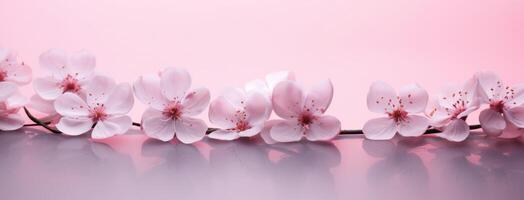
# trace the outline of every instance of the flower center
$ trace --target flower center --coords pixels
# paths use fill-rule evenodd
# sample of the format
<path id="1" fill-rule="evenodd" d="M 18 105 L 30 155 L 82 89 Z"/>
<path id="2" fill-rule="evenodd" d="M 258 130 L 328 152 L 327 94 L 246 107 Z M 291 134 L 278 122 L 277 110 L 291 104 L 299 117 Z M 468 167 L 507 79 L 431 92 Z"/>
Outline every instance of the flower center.
<path id="1" fill-rule="evenodd" d="M 491 103 L 490 104 L 490 108 L 500 113 L 504 112 L 503 111 L 504 106 L 504 102 L 502 101 L 496 101 Z"/>
<path id="2" fill-rule="evenodd" d="M 5 79 L 7 76 L 7 72 L 3 70 L 0 70 L 0 82 L 3 81 L 5 81 Z"/>
<path id="3" fill-rule="evenodd" d="M 393 111 L 389 113 L 388 112 L 389 117 L 394 120 L 394 121 L 398 123 L 407 120 L 408 113 L 402 109 L 397 109 Z"/>
<path id="4" fill-rule="evenodd" d="M 241 120 L 243 121 L 239 121 L 236 123 L 236 127 L 233 129 L 238 132 L 244 131 L 250 128 L 251 128 L 251 127 L 248 122 Z"/>
<path id="5" fill-rule="evenodd" d="M 81 89 L 77 79 L 70 75 L 67 75 L 62 81 L 60 84 L 60 86 L 62 89 L 63 93 L 70 92 L 76 93 L 77 92 Z"/>
<path id="6" fill-rule="evenodd" d="M 303 127 L 308 128 L 309 128 L 309 125 L 313 123 L 313 121 L 317 118 L 309 112 L 304 112 L 303 115 L 302 113 L 298 119 L 299 122 Z"/>
<path id="7" fill-rule="evenodd" d="M 182 106 L 179 101 L 172 103 L 165 107 L 164 112 L 163 110 L 163 115 L 169 118 L 174 119 L 178 119 L 181 117 L 182 113 Z"/>
<path id="8" fill-rule="evenodd" d="M 90 114 L 90 118 L 94 121 L 96 121 L 94 122 L 104 120 L 106 119 L 108 115 L 106 114 L 104 106 L 102 105 L 103 106 L 98 106 L 91 110 Z"/>

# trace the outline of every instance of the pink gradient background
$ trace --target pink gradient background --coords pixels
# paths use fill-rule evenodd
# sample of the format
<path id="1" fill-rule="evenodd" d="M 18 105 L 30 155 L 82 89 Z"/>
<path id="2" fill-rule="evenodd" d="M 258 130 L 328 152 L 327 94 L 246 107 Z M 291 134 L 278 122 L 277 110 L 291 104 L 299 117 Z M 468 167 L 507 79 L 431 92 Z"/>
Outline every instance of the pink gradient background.
<path id="1" fill-rule="evenodd" d="M 296 72 L 299 81 L 310 84 L 323 78 L 331 78 L 335 87 L 335 96 L 329 113 L 340 118 L 345 129 L 359 129 L 365 121 L 374 115 L 367 111 L 365 100 L 369 85 L 376 80 L 383 80 L 397 87 L 412 82 L 418 82 L 431 93 L 438 92 L 440 87 L 446 84 L 461 82 L 478 70 L 494 70 L 510 83 L 523 82 L 521 77 L 524 71 L 524 1 L 512 0 L 473 1 L 437 0 L 418 1 L 406 0 L 389 1 L 383 0 L 334 0 L 278 1 L 273 0 L 177 1 L 81 0 L 77 1 L 59 0 L 40 1 L 20 0 L 0 0 L 0 46 L 17 50 L 21 59 L 33 67 L 35 77 L 42 76 L 44 72 L 38 67 L 38 55 L 50 48 L 61 48 L 70 52 L 86 48 L 97 56 L 97 72 L 113 76 L 119 82 L 132 82 L 141 74 L 160 70 L 166 66 L 186 67 L 192 75 L 194 85 L 208 86 L 214 98 L 227 86 L 242 86 L 246 81 L 262 77 L 267 73 L 280 70 L 291 70 Z M 138 100 L 132 113 L 137 122 L 144 107 Z M 27 86 L 23 89 L 28 95 L 33 94 L 31 87 Z"/>

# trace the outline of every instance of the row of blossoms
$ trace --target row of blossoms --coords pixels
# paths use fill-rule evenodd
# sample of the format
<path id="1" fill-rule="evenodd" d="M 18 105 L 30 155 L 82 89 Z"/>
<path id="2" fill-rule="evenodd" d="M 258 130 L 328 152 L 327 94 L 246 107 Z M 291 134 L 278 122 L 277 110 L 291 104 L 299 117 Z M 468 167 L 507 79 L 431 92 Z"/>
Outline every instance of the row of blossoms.
<path id="1" fill-rule="evenodd" d="M 210 92 L 205 88 L 191 88 L 192 78 L 186 70 L 178 68 L 167 68 L 157 73 L 140 76 L 133 84 L 116 82 L 111 78 L 95 72 L 96 61 L 95 56 L 85 51 L 69 54 L 61 50 L 53 49 L 43 53 L 39 58 L 39 64 L 48 74 L 34 79 L 33 86 L 36 94 L 29 98 L 20 94 L 18 87 L 30 83 L 32 79 L 31 68 L 19 61 L 15 52 L 0 48 L 0 130 L 14 130 L 34 124 L 24 124 L 26 120 L 20 113 L 23 107 L 31 120 L 51 131 L 73 136 L 89 133 L 93 139 L 102 139 L 125 133 L 134 125 L 139 126 L 147 136 L 164 141 L 176 139 L 184 143 L 194 143 L 206 137 L 219 140 L 233 140 L 243 137 L 260 137 L 267 143 L 300 141 L 304 138 L 311 141 L 331 140 L 342 132 L 340 122 L 336 117 L 325 114 L 333 98 L 333 86 L 330 80 L 321 81 L 307 90 L 297 82 L 293 73 L 285 71 L 269 74 L 265 78 L 249 82 L 242 87 L 229 89 L 211 101 Z M 514 138 L 521 137 L 524 132 L 524 86 L 507 86 L 492 72 L 479 72 L 461 86 L 448 88 L 440 95 L 435 97 L 435 103 L 428 109 L 429 94 L 417 84 L 408 85 L 399 89 L 398 93 L 385 82 L 376 82 L 371 85 L 367 98 L 367 106 L 370 111 L 383 115 L 365 123 L 362 130 L 355 131 L 372 140 L 389 140 L 397 134 L 406 137 L 417 137 L 434 130 L 437 136 L 456 142 L 466 140 L 472 127 L 465 122 L 468 115 L 481 108 L 479 120 L 484 133 L 493 137 Z M 135 97 L 148 107 L 143 114 L 140 123 L 134 123 L 128 114 L 133 107 Z M 219 128 L 208 128 L 207 124 L 196 116 L 208 109 L 210 122 Z M 43 118 L 38 119 L 31 115 L 25 106 L 46 114 Z M 269 119 L 273 111 L 280 119 Z"/>

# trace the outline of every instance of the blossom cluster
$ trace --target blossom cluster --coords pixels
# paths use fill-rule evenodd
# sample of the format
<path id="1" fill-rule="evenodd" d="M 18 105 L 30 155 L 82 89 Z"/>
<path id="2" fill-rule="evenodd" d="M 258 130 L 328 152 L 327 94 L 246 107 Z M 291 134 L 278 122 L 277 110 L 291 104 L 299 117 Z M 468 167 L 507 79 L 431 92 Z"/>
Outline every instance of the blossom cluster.
<path id="1" fill-rule="evenodd" d="M 30 83 L 32 78 L 31 68 L 19 61 L 13 51 L 0 48 L 0 130 L 15 130 L 24 126 L 25 119 L 18 113 L 25 105 L 46 115 L 38 121 L 49 127 L 56 129 L 64 134 L 73 136 L 90 133 L 92 138 L 101 139 L 125 133 L 134 125 L 139 126 L 147 136 L 163 141 L 177 140 L 184 143 L 194 143 L 206 137 L 219 140 L 233 140 L 243 137 L 260 137 L 267 143 L 300 141 L 304 138 L 310 141 L 323 141 L 332 139 L 341 133 L 341 123 L 336 117 L 326 114 L 333 97 L 334 90 L 330 79 L 322 81 L 307 89 L 298 82 L 292 72 L 284 71 L 269 74 L 263 79 L 258 79 L 247 83 L 242 87 L 228 89 L 212 100 L 209 90 L 203 87 L 192 88 L 192 78 L 186 69 L 168 67 L 156 73 L 139 76 L 132 84 L 115 82 L 112 78 L 96 73 L 96 58 L 90 52 L 82 51 L 70 54 L 54 48 L 40 55 L 39 64 L 48 74 L 34 79 L 33 86 L 35 93 L 29 100 L 20 93 L 18 87 Z M 430 128 L 439 131 L 436 135 L 451 141 L 463 141 L 470 133 L 470 128 L 466 121 L 467 116 L 484 105 L 488 105 L 480 114 L 479 121 L 484 132 L 489 136 L 509 138 L 520 137 L 524 132 L 524 86 L 505 86 L 498 76 L 490 72 L 480 72 L 459 87 L 449 88 L 435 98 L 435 105 L 428 106 L 429 95 L 421 86 L 414 84 L 403 87 L 397 92 L 385 82 L 376 82 L 371 85 L 367 98 L 367 106 L 370 111 L 385 115 L 366 122 L 362 130 L 366 138 L 374 140 L 385 140 L 393 138 L 396 133 L 405 137 L 415 137 L 426 133 Z M 134 123 L 128 114 L 133 107 L 135 97 L 148 107 L 143 114 L 140 123 Z M 209 121 L 218 128 L 209 128 L 205 121 L 197 118 L 208 108 Z M 278 119 L 272 118 L 274 112 Z"/>

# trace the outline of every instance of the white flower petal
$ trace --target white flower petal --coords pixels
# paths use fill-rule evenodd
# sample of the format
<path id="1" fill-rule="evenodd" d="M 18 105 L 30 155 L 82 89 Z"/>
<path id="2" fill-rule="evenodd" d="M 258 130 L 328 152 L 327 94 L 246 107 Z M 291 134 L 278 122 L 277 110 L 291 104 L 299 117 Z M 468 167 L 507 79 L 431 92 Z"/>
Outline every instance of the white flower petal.
<path id="1" fill-rule="evenodd" d="M 493 110 L 488 108 L 482 111 L 479 116 L 479 120 L 483 130 L 483 132 L 491 136 L 499 136 L 503 131 L 506 127 L 506 123 L 502 114 Z"/>
<path id="2" fill-rule="evenodd" d="M 245 84 L 244 89 L 247 92 L 259 92 L 263 94 L 265 96 L 269 98 L 271 95 L 271 90 L 264 81 L 260 79 L 255 79 L 257 80 L 249 81 L 249 82 Z"/>
<path id="3" fill-rule="evenodd" d="M 245 101 L 245 110 L 247 117 L 247 121 L 251 124 L 260 124 L 267 120 L 269 118 L 269 114 L 267 114 L 271 112 L 271 106 L 269 100 L 262 94 L 258 92 L 253 92 L 249 93 Z"/>
<path id="4" fill-rule="evenodd" d="M 187 117 L 183 117 L 178 120 L 175 120 L 175 130 L 177 139 L 183 143 L 188 144 L 196 142 L 201 140 L 205 135 L 208 127 L 207 126 L 203 120 Z"/>
<path id="5" fill-rule="evenodd" d="M 12 83 L 6 82 L 0 82 L 0 91 L 3 91 L 1 92 L 0 93 L 0 101 L 4 101 L 12 95 L 18 91 L 18 89 L 16 85 Z"/>
<path id="6" fill-rule="evenodd" d="M 131 118 L 128 116 L 112 116 L 102 121 L 97 122 L 96 126 L 95 127 L 92 132 L 91 137 L 95 139 L 102 139 L 110 137 L 117 135 L 122 134 L 128 131 L 132 124 Z"/>
<path id="7" fill-rule="evenodd" d="M 428 119 L 424 117 L 416 115 L 409 115 L 406 120 L 400 123 L 398 127 L 398 133 L 403 136 L 408 137 L 414 137 L 422 135 L 428 129 L 429 123 Z"/>
<path id="8" fill-rule="evenodd" d="M 21 115 L 15 114 L 8 114 L 10 115 L 6 115 L 0 116 L 0 130 L 5 131 L 9 131 L 16 130 L 22 127 L 24 123 L 24 119 Z"/>
<path id="9" fill-rule="evenodd" d="M 221 96 L 211 102 L 209 109 L 209 118 L 210 122 L 217 125 L 222 128 L 228 129 L 229 128 L 234 128 L 237 121 L 237 119 L 235 115 L 236 113 L 240 108 L 238 108 L 230 103 L 225 97 Z"/>
<path id="10" fill-rule="evenodd" d="M 15 93 L 5 100 L 5 107 L 8 109 L 17 109 L 22 107 L 26 105 L 29 101 L 26 97 L 21 94 L 17 92 L 18 93 Z"/>
<path id="11" fill-rule="evenodd" d="M 302 111 L 305 99 L 305 95 L 301 87 L 297 83 L 290 81 L 283 81 L 276 85 L 273 91 L 272 98 L 272 103 L 275 113 L 279 116 L 285 119 L 292 119 L 298 116 Z"/>
<path id="12" fill-rule="evenodd" d="M 59 96 L 61 95 L 63 91 L 59 86 L 59 82 L 55 79 L 54 78 L 49 76 L 50 77 L 38 78 L 33 81 L 34 91 L 41 97 L 46 100 L 54 100 Z"/>
<path id="13" fill-rule="evenodd" d="M 444 129 L 442 133 L 436 134 L 438 136 L 454 142 L 459 142 L 463 141 L 469 136 L 470 130 L 468 125 L 464 120 L 460 119 L 456 119 L 451 121 L 451 122 L 448 126 L 444 127 Z"/>
<path id="14" fill-rule="evenodd" d="M 323 114 L 327 109 L 330 105 L 333 97 L 333 86 L 330 80 L 325 80 L 319 83 L 318 83 L 309 90 L 306 96 L 305 102 L 304 102 L 306 109 L 316 114 Z"/>
<path id="15" fill-rule="evenodd" d="M 121 115 L 126 114 L 132 109 L 134 102 L 134 97 L 130 87 L 128 83 L 123 83 L 121 84 L 120 84 L 109 94 L 104 103 L 106 113 L 109 114 Z"/>
<path id="16" fill-rule="evenodd" d="M 520 128 L 524 128 L 524 107 L 517 107 L 507 110 L 504 111 L 504 116 L 505 114 L 506 119 L 516 126 Z"/>
<path id="17" fill-rule="evenodd" d="M 239 132 L 238 133 L 239 136 L 242 137 L 252 137 L 260 133 L 263 128 L 263 126 L 261 125 L 256 125 L 258 126 L 254 126 L 249 129 Z"/>
<path id="18" fill-rule="evenodd" d="M 271 91 L 276 85 L 283 81 L 293 81 L 295 80 L 295 76 L 293 72 L 287 71 L 281 71 L 272 73 L 266 75 L 265 79 L 269 90 Z"/>
<path id="19" fill-rule="evenodd" d="M 504 95 L 502 94 L 504 87 L 503 89 L 503 84 L 500 78 L 495 73 L 491 72 L 481 72 L 474 75 L 477 77 L 479 85 L 483 93 L 482 97 L 484 102 L 488 103 L 489 101 L 488 99 L 496 100 L 500 100 L 500 98 Z"/>
<path id="20" fill-rule="evenodd" d="M 381 118 L 378 118 L 369 120 L 365 123 L 362 130 L 364 134 L 364 135 L 367 139 L 376 140 L 388 140 L 394 137 L 394 136 L 397 131 L 396 125 L 395 121 L 389 118 L 385 117 Z"/>
<path id="21" fill-rule="evenodd" d="M 183 109 L 183 113 L 186 115 L 193 116 L 197 115 L 201 113 L 208 107 L 210 100 L 210 94 L 208 89 L 206 88 L 198 88 L 192 90 L 188 92 L 184 99 L 182 103 Z"/>
<path id="22" fill-rule="evenodd" d="M 218 130 L 209 134 L 208 137 L 213 139 L 229 141 L 237 139 L 240 137 L 238 133 L 234 131 L 224 130 Z"/>
<path id="23" fill-rule="evenodd" d="M 144 114 L 142 118 L 142 128 L 146 135 L 152 138 L 158 139 L 164 141 L 168 141 L 174 138 L 175 132 L 175 122 L 173 119 L 164 117 L 161 112 L 152 109 L 148 109 Z"/>
<path id="24" fill-rule="evenodd" d="M 93 107 L 103 104 L 107 101 L 115 101 L 113 100 L 108 100 L 108 96 L 112 93 L 116 86 L 116 83 L 112 78 L 105 76 L 98 75 L 94 77 L 91 80 L 90 84 L 86 85 L 84 89 L 87 96 L 87 104 Z"/>
<path id="25" fill-rule="evenodd" d="M 43 68 L 50 71 L 52 73 L 53 77 L 59 80 L 63 79 L 65 77 L 69 74 L 68 61 L 68 56 L 64 51 L 56 49 L 52 49 L 47 51 L 40 55 L 39 59 L 40 65 Z"/>
<path id="26" fill-rule="evenodd" d="M 162 93 L 167 99 L 171 101 L 176 100 L 182 100 L 187 92 L 191 85 L 191 78 L 189 74 L 185 69 L 175 68 L 168 68 L 161 72 L 160 76 Z"/>
<path id="27" fill-rule="evenodd" d="M 411 84 L 400 88 L 399 92 L 399 96 L 401 100 L 404 107 L 404 110 L 410 113 L 420 113 L 424 111 L 427 105 L 428 101 L 428 93 L 422 88 L 417 84 Z"/>
<path id="28" fill-rule="evenodd" d="M 269 120 L 264 124 L 263 128 L 260 132 L 260 135 L 262 139 L 263 139 L 266 144 L 274 144 L 278 142 L 271 138 L 270 132 L 274 125 L 284 121 L 285 120 Z"/>
<path id="29" fill-rule="evenodd" d="M 54 107 L 57 112 L 58 113 L 63 116 L 72 117 L 87 117 L 89 114 L 89 108 L 86 102 L 77 95 L 72 93 L 65 93 L 55 100 L 54 105 Z"/>
<path id="30" fill-rule="evenodd" d="M 77 136 L 82 134 L 85 133 L 90 130 L 94 122 L 90 119 L 85 117 L 79 118 L 62 117 L 56 126 L 60 131 L 67 135 Z"/>
<path id="31" fill-rule="evenodd" d="M 308 140 L 313 141 L 323 141 L 332 139 L 339 134 L 341 129 L 341 125 L 340 121 L 336 118 L 332 116 L 329 116 L 325 115 L 327 116 L 322 116 L 319 118 L 313 121 L 313 122 L 308 130 L 306 130 L 305 136 Z"/>
<path id="32" fill-rule="evenodd" d="M 283 120 L 273 126 L 270 131 L 270 135 L 272 140 L 279 142 L 295 142 L 300 140 L 303 136 L 305 131 L 303 127 L 299 125 L 297 121 L 291 120 Z M 279 87 L 278 85 L 277 88 Z"/>
<path id="33" fill-rule="evenodd" d="M 89 77 L 93 75 L 94 73 L 94 69 L 96 65 L 96 59 L 94 55 L 84 50 L 78 52 L 71 55 L 69 59 L 70 65 L 70 71 L 74 73 L 75 77 L 79 79 L 84 79 Z"/>
<path id="34" fill-rule="evenodd" d="M 392 111 L 393 105 L 397 105 L 398 101 L 396 98 L 396 93 L 394 89 L 388 84 L 384 82 L 378 81 L 372 84 L 367 95 L 367 105 L 368 109 L 372 112 L 379 113 L 384 113 Z"/>
<path id="35" fill-rule="evenodd" d="M 511 122 L 506 119 L 506 127 L 502 134 L 498 136 L 501 138 L 505 138 L 510 139 L 521 137 L 523 134 L 524 136 L 524 128 L 521 128 L 517 127 L 511 123 Z"/>
<path id="36" fill-rule="evenodd" d="M 12 63 L 14 64 L 10 64 L 5 68 L 7 75 L 8 76 L 4 79 L 7 81 L 16 83 L 20 85 L 24 85 L 29 83 L 31 81 L 32 77 L 32 71 L 30 67 L 23 63 L 20 64 L 16 63 Z"/>
<path id="37" fill-rule="evenodd" d="M 134 92 L 136 96 L 141 102 L 150 106 L 158 110 L 163 110 L 166 105 L 168 104 L 168 100 L 163 96 L 160 87 L 160 78 L 155 75 L 145 75 L 138 78 L 135 82 L 133 86 Z"/>

